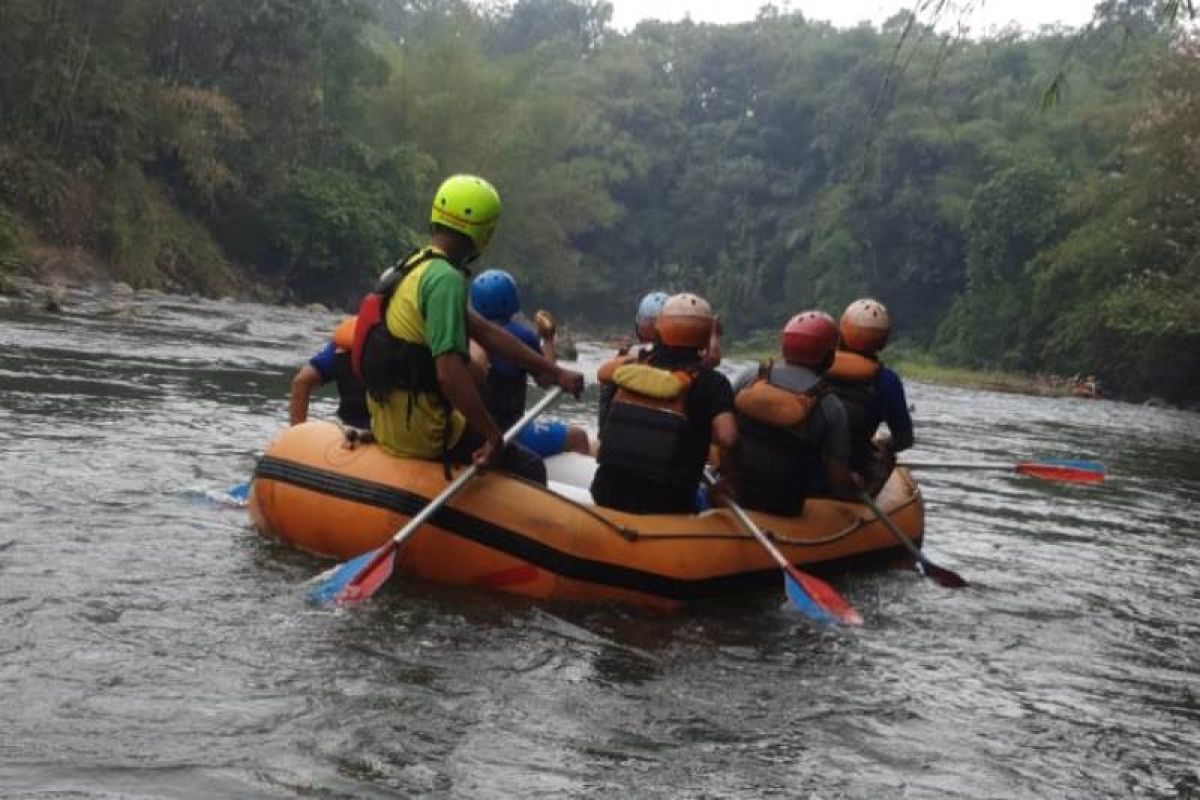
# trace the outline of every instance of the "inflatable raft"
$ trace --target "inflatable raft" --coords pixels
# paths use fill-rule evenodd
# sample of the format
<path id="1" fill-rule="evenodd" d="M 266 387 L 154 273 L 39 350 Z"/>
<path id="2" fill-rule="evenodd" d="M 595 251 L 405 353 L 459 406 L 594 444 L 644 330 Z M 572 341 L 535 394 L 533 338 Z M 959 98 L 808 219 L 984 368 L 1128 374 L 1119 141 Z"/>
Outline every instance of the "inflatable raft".
<path id="1" fill-rule="evenodd" d="M 695 515 L 635 515 L 593 505 L 586 488 L 594 462 L 578 455 L 550 459 L 551 488 L 492 472 L 474 479 L 398 550 L 396 571 L 440 583 L 487 587 L 537 598 L 589 602 L 620 602 L 665 609 L 719 595 L 779 585 L 779 570 L 763 547 L 739 527 L 731 512 L 717 508 Z M 286 430 L 271 443 L 255 469 L 248 506 L 257 530 L 319 555 L 345 560 L 382 544 L 446 484 L 440 463 L 394 458 L 372 444 L 348 447 L 338 426 L 325 422 L 310 422 Z M 809 499 L 802 515 L 793 518 L 750 512 L 759 525 L 770 533 L 786 557 L 803 568 L 823 572 L 903 557 L 903 551 L 889 531 L 865 507 L 849 502 Z M 916 543 L 922 539 L 924 512 L 920 491 L 905 470 L 896 470 L 878 497 L 879 504 Z"/>

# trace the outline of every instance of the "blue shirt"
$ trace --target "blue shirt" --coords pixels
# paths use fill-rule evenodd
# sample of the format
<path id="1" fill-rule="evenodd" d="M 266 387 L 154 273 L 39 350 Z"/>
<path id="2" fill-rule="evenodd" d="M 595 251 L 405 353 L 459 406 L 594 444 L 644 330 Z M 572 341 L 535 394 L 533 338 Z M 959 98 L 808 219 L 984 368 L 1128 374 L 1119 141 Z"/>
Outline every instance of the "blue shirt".
<path id="1" fill-rule="evenodd" d="M 308 363 L 316 370 L 320 377 L 323 385 L 334 379 L 335 375 L 335 364 L 336 346 L 331 340 L 325 347 L 310 359 Z"/>
<path id="2" fill-rule="evenodd" d="M 491 375 L 500 380 L 524 380 L 526 375 L 525 370 L 504 358 L 496 357 L 491 360 L 490 365 Z M 518 338 L 532 350 L 540 354 L 542 350 L 539 338 L 533 330 L 522 324 L 510 320 L 501 324 L 504 329 Z"/>

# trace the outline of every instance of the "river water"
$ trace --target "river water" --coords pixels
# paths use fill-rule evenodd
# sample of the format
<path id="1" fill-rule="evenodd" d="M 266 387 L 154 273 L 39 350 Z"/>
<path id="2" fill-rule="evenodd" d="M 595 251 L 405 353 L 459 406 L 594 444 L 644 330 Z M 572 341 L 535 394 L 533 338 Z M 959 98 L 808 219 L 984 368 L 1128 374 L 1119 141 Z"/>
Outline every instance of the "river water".
<path id="1" fill-rule="evenodd" d="M 329 314 L 141 293 L 131 299 L 76 292 L 58 315 L 9 304 L 0 309 L 0 792 L 6 798 L 546 797 L 729 798 L 1200 798 L 1200 416 L 1105 401 L 1031 398 L 911 384 L 921 460 L 1014 460 L 1052 455 L 1105 461 L 1111 480 L 1099 487 L 1052 485 L 1002 472 L 930 471 L 920 474 L 928 504 L 928 555 L 972 581 L 965 591 L 946 590 L 903 570 L 842 575 L 834 582 L 867 618 L 862 629 L 816 629 L 770 593 L 660 617 L 622 608 L 545 606 L 507 597 L 396 580 L 372 602 L 355 610 L 327 611 L 306 604 L 304 582 L 328 564 L 257 536 L 242 511 L 213 503 L 205 494 L 244 480 L 267 439 L 284 424 L 289 376 L 322 342 L 334 319 Z M 558 410 L 590 423 L 593 395 Z M 331 416 L 334 402 L 324 397 L 314 413 Z M 600 353 L 584 348 L 585 367 Z"/>

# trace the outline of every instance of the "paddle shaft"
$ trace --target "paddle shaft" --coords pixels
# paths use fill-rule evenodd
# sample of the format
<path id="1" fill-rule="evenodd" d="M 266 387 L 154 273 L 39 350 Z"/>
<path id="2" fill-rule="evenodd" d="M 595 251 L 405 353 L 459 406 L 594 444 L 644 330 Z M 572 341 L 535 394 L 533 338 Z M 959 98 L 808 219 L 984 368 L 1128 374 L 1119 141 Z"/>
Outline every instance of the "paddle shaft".
<path id="1" fill-rule="evenodd" d="M 479 470 L 479 465 L 472 464 L 456 476 L 452 482 L 391 538 L 391 546 L 398 546 L 423 524 L 447 502 L 456 495 Z M 551 390 L 536 404 L 525 413 L 503 436 L 503 444 L 506 446 L 516 439 L 524 427 L 558 399 L 562 392 L 561 387 L 556 387 Z"/>
<path id="2" fill-rule="evenodd" d="M 735 516 L 741 526 L 749 532 L 767 551 L 783 571 L 785 576 L 785 592 L 796 607 L 823 622 L 833 621 L 854 625 L 862 624 L 862 617 L 833 587 L 817 578 L 801 571 L 790 562 L 740 505 L 730 497 L 724 496 L 721 501 Z M 715 476 L 706 468 L 704 475 L 705 482 L 712 488 L 716 485 Z M 789 582 L 800 598 L 792 597 L 788 588 Z M 804 607 L 811 604 L 816 607 L 811 609 Z"/>
<path id="3" fill-rule="evenodd" d="M 861 491 L 858 498 L 873 511 L 876 516 L 902 544 L 914 558 L 921 569 L 922 574 L 942 585 L 951 588 L 961 588 L 967 586 L 967 581 L 953 571 L 946 569 L 935 564 L 927 558 L 913 542 L 890 518 L 879 506 L 869 493 Z"/>
<path id="4" fill-rule="evenodd" d="M 866 490 L 859 493 L 859 498 L 893 534 L 909 552 L 912 556 L 924 565 L 929 561 L 910 538 L 900 530 L 890 518 L 878 505 Z"/>
<path id="5" fill-rule="evenodd" d="M 757 539 L 779 565 L 783 569 L 790 571 L 793 566 L 739 504 L 728 498 L 724 498 L 724 503 L 735 516 L 741 525 Z"/>
<path id="6" fill-rule="evenodd" d="M 1011 463 L 969 462 L 946 462 L 936 461 L 924 462 L 920 461 L 914 462 L 906 461 L 896 466 L 913 469 L 949 469 L 995 471 L 1013 471 L 1017 466 Z"/>

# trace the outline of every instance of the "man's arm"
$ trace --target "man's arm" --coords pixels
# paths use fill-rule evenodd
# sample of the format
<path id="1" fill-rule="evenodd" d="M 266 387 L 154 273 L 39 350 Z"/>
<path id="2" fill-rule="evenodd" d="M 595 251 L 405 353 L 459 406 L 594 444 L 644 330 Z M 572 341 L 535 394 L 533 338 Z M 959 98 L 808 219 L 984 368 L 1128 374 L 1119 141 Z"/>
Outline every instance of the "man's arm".
<path id="1" fill-rule="evenodd" d="M 323 383 L 321 376 L 311 364 L 305 363 L 292 379 L 289 401 L 289 425 L 295 426 L 306 421 L 311 392 Z"/>
<path id="2" fill-rule="evenodd" d="M 728 463 L 727 455 L 735 448 L 738 440 L 738 430 L 735 415 L 729 411 L 719 414 L 712 419 L 711 425 L 713 442 L 719 448 L 721 455 L 721 464 Z"/>
<path id="3" fill-rule="evenodd" d="M 889 369 L 885 368 L 880 371 L 879 386 L 884 408 L 884 420 L 887 425 L 890 436 L 885 438 L 880 437 L 880 444 L 894 453 L 910 448 L 914 442 L 914 427 L 907 405 L 907 401 L 902 382 L 897 374 Z"/>
<path id="4" fill-rule="evenodd" d="M 469 344 L 470 355 L 469 364 L 469 369 L 471 376 L 475 383 L 481 385 L 486 383 L 490 367 L 490 363 L 486 351 L 477 343 L 472 340 Z"/>
<path id="5" fill-rule="evenodd" d="M 466 360 L 459 353 L 447 353 L 436 357 L 435 362 L 439 387 L 451 405 L 463 414 L 471 428 L 483 436 L 486 444 L 480 449 L 485 452 L 476 459 L 485 462 L 490 460 L 492 456 L 499 453 L 503 435 L 488 411 L 467 366 Z"/>
<path id="6" fill-rule="evenodd" d="M 541 354 L 534 351 L 509 332 L 485 319 L 473 310 L 468 310 L 467 325 L 469 336 L 480 344 L 490 355 L 502 357 L 517 365 L 532 375 L 537 383 L 542 386 L 556 384 L 576 396 L 583 391 L 583 374 L 558 366 Z"/>

